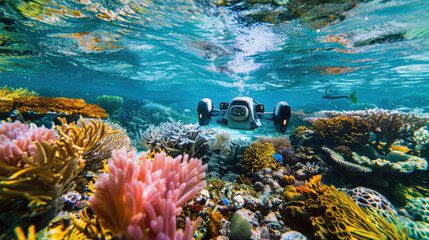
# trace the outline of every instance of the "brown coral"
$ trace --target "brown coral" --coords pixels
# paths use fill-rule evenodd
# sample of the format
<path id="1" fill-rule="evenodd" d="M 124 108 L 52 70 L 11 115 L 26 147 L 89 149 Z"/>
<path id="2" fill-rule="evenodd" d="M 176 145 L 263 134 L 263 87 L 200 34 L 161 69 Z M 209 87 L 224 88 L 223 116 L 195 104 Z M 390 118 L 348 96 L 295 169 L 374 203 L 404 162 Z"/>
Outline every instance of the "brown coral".
<path id="1" fill-rule="evenodd" d="M 279 136 L 281 137 L 274 137 L 276 138 L 270 137 L 258 137 L 256 141 L 256 142 L 264 144 L 265 143 L 269 143 L 273 145 L 275 149 L 276 153 L 280 153 L 280 152 L 283 148 L 287 148 L 293 150 L 293 148 L 288 138 Z"/>
<path id="2" fill-rule="evenodd" d="M 264 168 L 270 168 L 275 169 L 279 167 L 278 162 L 274 159 L 273 155 L 275 152 L 274 146 L 270 143 L 264 143 L 264 144 L 255 142 L 243 153 L 240 163 L 241 167 L 249 174 L 252 174 Z"/>
<path id="3" fill-rule="evenodd" d="M 324 194 L 319 196 L 320 204 L 325 207 L 325 211 L 323 215 L 315 217 L 311 217 L 314 226 L 320 230 L 316 233 L 316 237 L 323 239 L 404 239 L 408 239 L 406 231 L 402 224 L 400 223 L 398 218 L 393 215 L 385 216 L 380 215 L 377 211 L 369 209 L 365 210 L 359 207 L 346 193 L 337 191 L 334 187 L 328 187 Z"/>

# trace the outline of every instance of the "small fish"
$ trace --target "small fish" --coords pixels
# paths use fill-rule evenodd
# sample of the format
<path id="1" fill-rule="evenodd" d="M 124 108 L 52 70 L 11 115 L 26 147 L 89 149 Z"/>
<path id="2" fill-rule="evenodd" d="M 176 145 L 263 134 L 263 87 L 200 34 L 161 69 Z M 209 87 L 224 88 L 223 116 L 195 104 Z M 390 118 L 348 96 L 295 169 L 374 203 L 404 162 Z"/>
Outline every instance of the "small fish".
<path id="1" fill-rule="evenodd" d="M 283 160 L 283 158 L 280 154 L 274 153 L 273 156 L 278 162 L 282 162 Z"/>
<path id="2" fill-rule="evenodd" d="M 348 96 L 333 96 L 337 94 L 337 92 L 336 91 L 332 91 L 332 88 L 326 88 L 325 90 L 325 94 L 326 95 L 322 96 L 322 99 L 348 99 L 352 101 L 355 105 L 357 102 L 356 93 L 355 91 L 351 94 Z M 328 94 L 328 89 L 331 92 L 329 93 Z"/>
<path id="3" fill-rule="evenodd" d="M 226 207 L 230 207 L 230 202 L 228 198 L 222 198 L 222 200 L 224 204 Z"/>

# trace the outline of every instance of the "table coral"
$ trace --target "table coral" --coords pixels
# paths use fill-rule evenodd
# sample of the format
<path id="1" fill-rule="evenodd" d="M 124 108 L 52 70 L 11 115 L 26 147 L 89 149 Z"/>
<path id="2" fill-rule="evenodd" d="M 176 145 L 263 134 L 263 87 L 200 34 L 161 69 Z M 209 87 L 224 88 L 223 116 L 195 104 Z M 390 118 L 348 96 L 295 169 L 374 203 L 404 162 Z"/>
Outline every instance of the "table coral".
<path id="1" fill-rule="evenodd" d="M 275 169 L 279 166 L 278 162 L 274 159 L 273 154 L 275 153 L 275 149 L 273 145 L 269 143 L 253 143 L 243 154 L 240 163 L 241 167 L 250 174 L 252 174 L 264 168 L 270 168 Z"/>
<path id="2" fill-rule="evenodd" d="M 59 98 L 49 97 L 32 96 L 25 98 L 17 98 L 12 100 L 5 103 L 0 104 L 0 112 L 9 112 L 16 109 L 23 113 L 24 112 L 34 112 L 38 114 L 44 114 L 53 112 L 59 114 L 65 114 L 69 115 L 74 114 L 80 115 L 84 117 L 100 118 L 104 118 L 109 117 L 102 108 L 96 105 L 92 104 L 88 104 L 82 99 Z"/>

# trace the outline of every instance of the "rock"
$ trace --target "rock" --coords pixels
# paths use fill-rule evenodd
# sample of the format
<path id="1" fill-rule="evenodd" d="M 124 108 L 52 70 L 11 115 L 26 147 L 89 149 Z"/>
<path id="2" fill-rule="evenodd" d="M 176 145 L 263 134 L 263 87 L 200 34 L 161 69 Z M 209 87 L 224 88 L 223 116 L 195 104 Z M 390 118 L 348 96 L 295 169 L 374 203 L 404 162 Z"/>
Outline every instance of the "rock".
<path id="1" fill-rule="evenodd" d="M 251 235 L 252 235 L 250 222 L 244 219 L 237 211 L 232 217 L 230 223 L 230 239 L 233 240 L 246 240 L 250 239 Z"/>

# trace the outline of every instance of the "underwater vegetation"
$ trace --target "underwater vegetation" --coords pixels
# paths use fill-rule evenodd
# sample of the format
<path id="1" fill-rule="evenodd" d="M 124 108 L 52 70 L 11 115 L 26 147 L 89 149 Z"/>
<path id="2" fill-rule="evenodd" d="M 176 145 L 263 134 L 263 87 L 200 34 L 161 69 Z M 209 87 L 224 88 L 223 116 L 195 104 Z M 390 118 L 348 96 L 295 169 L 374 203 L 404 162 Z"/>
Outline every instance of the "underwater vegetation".
<path id="1" fill-rule="evenodd" d="M 306 126 L 296 127 L 290 138 L 283 136 L 272 137 L 261 135 L 250 141 L 234 138 L 227 132 L 217 132 L 171 118 L 157 125 L 136 125 L 135 129 L 140 128 L 139 143 L 144 150 L 138 154 L 126 128 L 117 121 L 82 118 L 74 122 L 60 117 L 55 125 L 50 129 L 16 121 L 0 123 L 0 204 L 1 238 L 10 239 L 33 236 L 43 239 L 285 239 L 423 239 L 429 235 L 429 193 L 424 186 L 427 162 L 422 153 L 428 138 L 424 130 L 426 119 L 416 116 L 368 111 L 305 113 L 300 121 L 307 121 Z M 112 114 L 117 114 L 127 108 L 126 102 Z M 165 109 L 161 106 L 153 107 L 157 109 Z"/>

